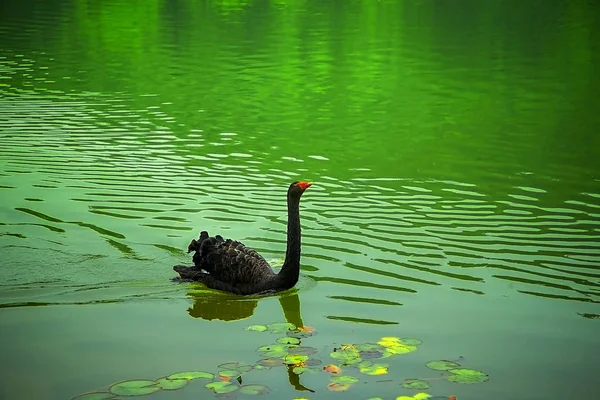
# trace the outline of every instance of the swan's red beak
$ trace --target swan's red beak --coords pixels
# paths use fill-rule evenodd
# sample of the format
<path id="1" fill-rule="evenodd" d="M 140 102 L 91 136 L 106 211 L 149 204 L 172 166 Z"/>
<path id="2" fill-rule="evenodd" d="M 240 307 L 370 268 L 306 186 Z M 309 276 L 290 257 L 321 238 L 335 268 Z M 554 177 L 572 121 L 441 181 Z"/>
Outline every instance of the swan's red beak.
<path id="1" fill-rule="evenodd" d="M 297 185 L 303 190 L 305 190 L 312 185 L 312 182 L 308 182 L 302 181 L 303 182 L 298 182 Z"/>

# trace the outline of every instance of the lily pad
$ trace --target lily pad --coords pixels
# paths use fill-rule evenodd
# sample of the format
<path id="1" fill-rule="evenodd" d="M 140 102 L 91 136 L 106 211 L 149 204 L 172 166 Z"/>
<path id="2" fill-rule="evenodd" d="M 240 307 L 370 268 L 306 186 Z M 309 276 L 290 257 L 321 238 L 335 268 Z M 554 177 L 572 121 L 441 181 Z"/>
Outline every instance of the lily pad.
<path id="1" fill-rule="evenodd" d="M 376 364 L 369 361 L 364 361 L 358 365 L 360 372 L 367 375 L 382 375 L 388 373 L 388 364 Z"/>
<path id="2" fill-rule="evenodd" d="M 250 395 L 260 395 L 265 394 L 269 392 L 269 388 L 267 386 L 256 384 L 248 384 L 250 385 L 245 385 L 240 387 L 238 391 L 245 394 Z"/>
<path id="3" fill-rule="evenodd" d="M 113 393 L 122 396 L 139 396 L 153 393 L 162 389 L 156 382 L 149 380 L 131 380 L 129 381 L 125 381 L 114 384 L 108 389 Z"/>
<path id="4" fill-rule="evenodd" d="M 258 360 L 258 364 L 255 368 L 259 366 L 269 368 L 277 366 L 283 365 L 283 361 L 279 358 L 266 358 L 259 361 Z"/>
<path id="5" fill-rule="evenodd" d="M 245 328 L 245 330 L 250 331 L 263 332 L 268 330 L 268 327 L 263 325 L 253 325 Z"/>
<path id="6" fill-rule="evenodd" d="M 322 363 L 322 361 L 318 359 L 316 359 L 312 358 L 314 359 L 309 359 L 305 362 L 306 366 L 314 366 L 321 365 Z"/>
<path id="7" fill-rule="evenodd" d="M 220 381 L 216 382 L 211 382 L 205 385 L 205 387 L 214 391 L 214 392 L 219 394 L 228 393 L 232 392 L 238 389 L 238 386 L 227 381 Z"/>
<path id="8" fill-rule="evenodd" d="M 220 369 L 227 370 L 234 370 L 239 372 L 242 373 L 248 372 L 254 368 L 250 365 L 245 364 L 241 364 L 238 362 L 231 362 L 227 363 L 221 364 L 217 367 Z"/>
<path id="9" fill-rule="evenodd" d="M 222 370 L 218 372 L 219 376 L 224 377 L 235 378 L 241 375 L 241 374 L 239 371 L 235 370 Z"/>
<path id="10" fill-rule="evenodd" d="M 188 384 L 189 380 L 185 379 L 170 379 L 165 377 L 157 380 L 156 379 L 156 384 L 157 384 L 164 390 L 176 390 L 182 388 Z"/>
<path id="11" fill-rule="evenodd" d="M 284 337 L 281 337 L 276 340 L 276 342 L 281 344 L 288 345 L 296 345 L 300 344 L 300 339 L 294 337 L 288 336 Z"/>
<path id="12" fill-rule="evenodd" d="M 489 379 L 489 375 L 486 374 L 480 371 L 468 369 L 451 369 L 447 371 L 451 373 L 447 378 L 450 382 L 470 384 L 484 382 Z"/>
<path id="13" fill-rule="evenodd" d="M 258 351 L 261 352 L 264 356 L 272 358 L 277 358 L 282 357 L 288 354 L 288 349 L 285 345 L 279 344 L 271 344 L 273 345 L 268 345 L 262 346 L 258 348 Z"/>
<path id="14" fill-rule="evenodd" d="M 429 398 L 432 397 L 432 396 L 426 393 L 418 393 L 413 396 L 400 396 L 395 399 L 398 400 L 424 400 Z"/>
<path id="15" fill-rule="evenodd" d="M 405 379 L 401 384 L 401 386 L 407 389 L 428 389 L 430 386 L 428 382 L 423 380 L 417 379 Z"/>
<path id="16" fill-rule="evenodd" d="M 305 373 L 315 374 L 321 372 L 320 368 L 304 366 L 297 366 L 293 368 L 292 372 L 297 375 L 299 375 Z"/>
<path id="17" fill-rule="evenodd" d="M 360 356 L 360 358 L 365 359 L 370 359 L 381 358 L 384 354 L 384 352 L 377 350 L 369 350 L 367 351 L 361 351 L 359 352 Z"/>
<path id="18" fill-rule="evenodd" d="M 197 379 L 201 378 L 212 379 L 214 378 L 214 374 L 208 372 L 200 371 L 189 371 L 185 372 L 181 372 L 173 374 L 168 376 L 167 379 L 173 380 L 180 379 L 185 379 L 190 380 Z"/>
<path id="19" fill-rule="evenodd" d="M 347 376 L 340 375 L 336 376 L 332 376 L 330 380 L 330 381 L 334 383 L 345 384 L 350 384 L 355 383 L 359 381 L 359 379 L 353 376 Z"/>
<path id="20" fill-rule="evenodd" d="M 296 329 L 296 325 L 286 322 L 282 323 L 275 323 L 267 325 L 266 326 L 270 332 L 278 334 L 285 333 Z"/>
<path id="21" fill-rule="evenodd" d="M 414 395 L 413 398 L 417 400 L 424 400 L 432 397 L 433 396 L 427 393 L 421 392 Z"/>
<path id="22" fill-rule="evenodd" d="M 332 364 L 330 364 L 324 367 L 323 368 L 324 371 L 334 374 L 338 374 L 341 372 L 341 368 L 336 365 Z"/>
<path id="23" fill-rule="evenodd" d="M 338 392 L 345 391 L 349 389 L 352 385 L 353 384 L 351 384 L 330 383 L 327 385 L 328 390 Z"/>
<path id="24" fill-rule="evenodd" d="M 345 348 L 335 349 L 335 351 L 330 353 L 330 356 L 334 359 L 340 360 L 341 363 L 346 364 L 353 364 L 360 360 L 361 360 L 359 352 L 353 347 L 347 347 Z"/>
<path id="25" fill-rule="evenodd" d="M 429 368 L 435 370 L 442 371 L 446 371 L 451 369 L 455 369 L 461 365 L 457 363 L 452 361 L 444 360 L 440 360 L 438 361 L 431 361 L 426 363 L 425 365 Z"/>
<path id="26" fill-rule="evenodd" d="M 91 392 L 89 393 L 85 393 L 74 398 L 71 400 L 100 400 L 115 399 L 115 395 L 114 393 L 104 392 Z"/>
<path id="27" fill-rule="evenodd" d="M 353 347 L 360 352 L 364 351 L 368 351 L 381 350 L 382 346 L 378 344 L 374 343 L 366 343 L 362 344 L 355 344 Z"/>
<path id="28" fill-rule="evenodd" d="M 290 354 L 285 357 L 284 362 L 285 364 L 290 365 L 297 365 L 302 363 L 306 361 L 309 357 L 305 355 Z"/>
<path id="29" fill-rule="evenodd" d="M 290 354 L 311 355 L 316 354 L 318 350 L 316 348 L 312 347 L 302 346 L 298 346 L 300 347 L 293 347 L 288 350 Z"/>

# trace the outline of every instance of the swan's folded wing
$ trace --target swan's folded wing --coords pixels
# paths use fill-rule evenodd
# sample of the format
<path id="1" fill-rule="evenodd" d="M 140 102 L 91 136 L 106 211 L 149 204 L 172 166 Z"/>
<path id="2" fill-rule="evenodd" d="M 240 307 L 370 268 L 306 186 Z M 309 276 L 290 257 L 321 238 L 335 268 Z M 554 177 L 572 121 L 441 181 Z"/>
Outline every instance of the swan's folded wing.
<path id="1" fill-rule="evenodd" d="M 245 246 L 243 243 L 228 239 L 224 241 L 203 242 L 202 248 L 200 252 L 200 262 L 197 266 L 207 271 L 217 280 L 233 283 L 258 283 L 275 275 L 266 260 L 254 250 Z"/>

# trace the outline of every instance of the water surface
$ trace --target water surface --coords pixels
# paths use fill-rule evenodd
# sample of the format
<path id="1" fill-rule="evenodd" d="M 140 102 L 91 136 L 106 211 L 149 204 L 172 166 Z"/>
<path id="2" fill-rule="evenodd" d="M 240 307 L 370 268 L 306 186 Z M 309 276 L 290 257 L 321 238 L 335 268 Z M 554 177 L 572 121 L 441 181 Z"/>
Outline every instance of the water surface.
<path id="1" fill-rule="evenodd" d="M 0 245 L 1 249 L 0 332 L 3 342 L 1 398 L 65 399 L 127 379 L 154 379 L 183 370 L 212 370 L 227 361 L 256 362 L 256 349 L 271 340 L 243 329 L 250 325 L 287 321 L 316 328 L 317 335 L 304 340 L 324 359 L 339 344 L 376 341 L 383 336 L 415 337 L 423 341 L 418 351 L 390 361 L 389 381 L 361 376 L 367 383 L 350 388 L 356 398 L 415 394 L 397 385 L 404 378 L 438 376 L 423 366 L 428 360 L 464 358 L 464 365 L 490 374 L 490 381 L 475 386 L 432 381 L 431 394 L 469 399 L 595 397 L 600 345 L 600 219 L 599 58 L 598 8 L 585 0 L 480 2 L 406 1 L 247 2 L 243 1 L 102 1 L 7 1 L 0 16 Z M 314 180 L 301 202 L 303 233 L 302 276 L 297 288 L 281 295 L 244 299 L 209 292 L 196 285 L 172 283 L 172 265 L 191 262 L 186 245 L 203 230 L 244 241 L 279 266 L 285 249 L 285 192 L 291 180 Z M 269 398 L 334 398 L 322 376 L 300 376 L 299 386 L 282 367 L 255 376 L 272 389 Z M 191 385 L 180 391 L 155 393 L 154 398 L 196 398 L 210 393 Z"/>

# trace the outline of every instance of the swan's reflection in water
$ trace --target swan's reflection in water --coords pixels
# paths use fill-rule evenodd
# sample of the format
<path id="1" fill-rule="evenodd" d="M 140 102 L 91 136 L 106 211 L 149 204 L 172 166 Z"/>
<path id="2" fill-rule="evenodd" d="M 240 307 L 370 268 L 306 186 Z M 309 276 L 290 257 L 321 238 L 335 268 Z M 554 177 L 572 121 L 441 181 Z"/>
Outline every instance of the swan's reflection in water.
<path id="1" fill-rule="evenodd" d="M 201 318 L 209 321 L 216 319 L 226 321 L 230 321 L 244 319 L 252 316 L 260 298 L 265 296 L 245 296 L 245 297 L 209 290 L 204 285 L 198 284 L 197 286 L 193 286 L 187 295 L 194 301 L 192 307 L 188 308 L 188 314 L 194 318 Z M 303 327 L 304 323 L 301 314 L 300 299 L 298 295 L 298 291 L 296 288 L 277 294 L 286 322 L 290 323 L 298 327 Z M 293 372 L 294 365 L 286 365 L 288 379 L 291 386 L 298 391 L 306 391 L 313 392 L 315 391 L 306 387 L 300 382 L 300 376 Z"/>
<path id="2" fill-rule="evenodd" d="M 188 313 L 191 317 L 204 319 L 209 321 L 214 319 L 226 321 L 231 321 L 249 318 L 253 314 L 258 302 L 259 297 L 244 297 L 226 293 L 206 289 L 204 285 L 199 284 L 192 287 L 187 294 L 193 301 L 192 307 L 188 308 Z"/>

